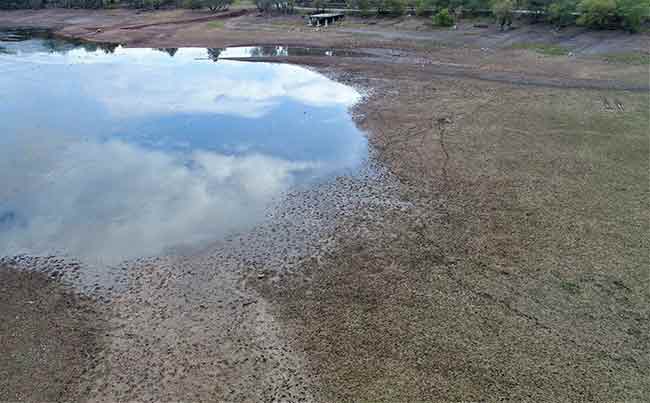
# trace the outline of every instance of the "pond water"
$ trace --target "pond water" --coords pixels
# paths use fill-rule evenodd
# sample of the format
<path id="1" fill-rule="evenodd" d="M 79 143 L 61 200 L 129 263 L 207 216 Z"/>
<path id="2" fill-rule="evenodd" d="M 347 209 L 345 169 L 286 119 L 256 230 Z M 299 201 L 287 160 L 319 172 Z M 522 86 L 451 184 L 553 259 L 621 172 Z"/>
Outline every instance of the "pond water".
<path id="1" fill-rule="evenodd" d="M 361 98 L 355 89 L 332 81 L 322 75 L 298 66 L 219 60 L 218 50 L 194 48 L 168 49 L 133 49 L 110 45 L 81 44 L 18 31 L 0 33 L 0 256 L 57 254 L 110 263 L 139 256 L 155 255 L 175 245 L 217 240 L 230 233 L 245 230 L 261 220 L 268 208 L 288 190 L 356 169 L 367 156 L 367 141 L 351 119 L 347 109 Z"/>
<path id="2" fill-rule="evenodd" d="M 238 47 L 212 48 L 212 57 L 217 59 L 232 58 L 276 57 L 287 56 L 326 56 L 349 57 L 360 57 L 366 55 L 362 53 L 348 50 L 314 47 L 280 46 L 242 46 Z"/>

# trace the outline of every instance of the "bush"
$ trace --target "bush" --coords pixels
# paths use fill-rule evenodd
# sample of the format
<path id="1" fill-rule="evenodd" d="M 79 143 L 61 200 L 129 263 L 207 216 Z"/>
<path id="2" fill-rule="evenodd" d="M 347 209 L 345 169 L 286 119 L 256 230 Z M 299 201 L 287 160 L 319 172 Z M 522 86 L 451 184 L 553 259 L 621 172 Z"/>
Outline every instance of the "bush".
<path id="1" fill-rule="evenodd" d="M 370 0 L 352 0 L 347 3 L 348 7 L 355 8 L 361 11 L 362 16 L 368 16 L 371 14 L 370 9 L 371 9 L 371 5 Z"/>
<path id="2" fill-rule="evenodd" d="M 406 5 L 406 1 L 404 0 L 385 0 L 385 2 L 384 7 L 387 12 L 392 15 L 403 15 L 405 11 Z"/>
<path id="3" fill-rule="evenodd" d="M 162 0 L 143 0 L 143 8 L 152 9 L 159 9 L 162 3 Z"/>
<path id="4" fill-rule="evenodd" d="M 449 12 L 448 8 L 444 8 L 434 15 L 432 19 L 433 21 L 433 25 L 438 26 L 445 27 L 454 26 L 454 18 Z"/>
<path id="5" fill-rule="evenodd" d="M 576 5 L 574 0 L 557 0 L 550 5 L 548 9 L 548 21 L 558 26 L 566 26 L 575 22 L 576 17 L 572 14 L 576 11 Z"/>
<path id="6" fill-rule="evenodd" d="M 617 14 L 621 19 L 623 28 L 631 32 L 639 32 L 642 22 L 650 17 L 650 0 L 618 0 L 617 5 Z"/>
<path id="7" fill-rule="evenodd" d="M 470 13 L 474 13 L 480 10 L 489 9 L 490 7 L 490 0 L 450 0 L 450 7 L 454 9 L 462 5 L 463 10 L 467 11 Z"/>
<path id="8" fill-rule="evenodd" d="M 616 0 L 582 0 L 578 6 L 578 10 L 581 14 L 577 21 L 581 25 L 588 26 L 594 28 L 605 28 L 611 25 L 611 23 L 616 15 L 616 11 L 617 7 Z"/>
<path id="9" fill-rule="evenodd" d="M 378 14 L 384 14 L 386 11 L 386 1 L 384 0 L 369 0 L 370 9 L 375 11 Z"/>
<path id="10" fill-rule="evenodd" d="M 514 9 L 514 5 L 512 0 L 497 0 L 491 5 L 492 12 L 496 18 L 500 20 L 506 18 L 511 18 L 513 9 Z"/>
<path id="11" fill-rule="evenodd" d="M 526 9 L 527 7 L 529 10 L 538 11 L 543 11 L 547 9 L 550 5 L 551 1 L 549 0 L 526 0 L 524 4 Z"/>
<path id="12" fill-rule="evenodd" d="M 425 15 L 435 8 L 435 1 L 433 0 L 418 0 L 415 6 L 415 9 L 416 15 L 420 16 L 424 16 Z"/>
<path id="13" fill-rule="evenodd" d="M 492 5 L 492 11 L 498 22 L 500 25 L 502 31 L 505 25 L 509 27 L 512 23 L 512 12 L 514 8 L 514 4 L 512 0 L 496 0 Z"/>

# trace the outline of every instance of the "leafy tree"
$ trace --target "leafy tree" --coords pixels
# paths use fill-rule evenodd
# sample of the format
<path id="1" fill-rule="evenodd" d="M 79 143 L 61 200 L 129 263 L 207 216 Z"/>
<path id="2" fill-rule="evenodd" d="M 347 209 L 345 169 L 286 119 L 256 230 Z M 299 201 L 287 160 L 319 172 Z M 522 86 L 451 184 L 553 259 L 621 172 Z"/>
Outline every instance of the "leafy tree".
<path id="1" fill-rule="evenodd" d="M 162 4 L 162 1 L 160 0 L 143 0 L 144 8 L 156 10 L 160 8 Z"/>
<path id="2" fill-rule="evenodd" d="M 578 10 L 581 14 L 577 21 L 579 24 L 595 28 L 604 28 L 608 27 L 615 16 L 617 7 L 616 0 L 582 0 L 578 5 Z"/>
<path id="3" fill-rule="evenodd" d="M 355 8 L 361 11 L 362 16 L 368 16 L 372 13 L 370 12 L 371 8 L 371 4 L 370 0 L 348 0 L 348 2 L 346 3 L 348 7 Z"/>
<path id="4" fill-rule="evenodd" d="M 512 22 L 512 12 L 514 8 L 514 2 L 511 0 L 496 0 L 492 6 L 492 11 L 498 22 L 500 25 L 502 31 L 505 25 L 511 26 Z"/>
<path id="5" fill-rule="evenodd" d="M 185 8 L 194 9 L 199 9 L 203 7 L 203 5 L 204 5 L 202 0 L 184 0 L 183 5 Z"/>
<path id="6" fill-rule="evenodd" d="M 524 4 L 520 3 L 517 5 L 522 6 L 533 12 L 533 13 L 528 16 L 532 19 L 530 20 L 536 22 L 543 19 L 543 15 L 547 12 L 550 5 L 553 0 L 525 0 Z"/>
<path id="7" fill-rule="evenodd" d="M 555 0 L 548 8 L 548 18 L 549 22 L 559 26 L 566 26 L 570 24 L 574 23 L 576 18 L 573 13 L 576 11 L 576 4 L 575 0 Z"/>
<path id="8" fill-rule="evenodd" d="M 414 9 L 417 15 L 424 15 L 433 12 L 435 18 L 446 20 L 447 13 L 451 19 L 458 18 L 462 12 L 473 12 L 490 8 L 502 28 L 512 23 L 513 10 L 516 6 L 539 12 L 538 16 L 545 12 L 549 22 L 561 26 L 565 26 L 575 22 L 591 27 L 598 28 L 611 27 L 616 25 L 632 32 L 638 31 L 643 23 L 650 18 L 650 0 L 346 0 L 348 7 L 359 9 L 363 15 L 380 14 L 402 15 L 408 6 Z M 73 8 L 102 8 L 117 3 L 135 8 L 157 9 L 166 5 L 196 9 L 206 7 L 214 12 L 228 8 L 235 0 L 0 0 L 0 9 L 56 7 Z M 324 10 L 327 0 L 254 0 L 257 7 L 261 12 L 272 12 L 293 13 L 296 1 L 305 2 L 318 10 Z M 581 14 L 577 19 L 575 14 Z"/>
<path id="9" fill-rule="evenodd" d="M 384 3 L 385 10 L 390 14 L 393 15 L 403 15 L 405 11 L 406 5 L 406 4 L 405 0 L 385 0 Z"/>
<path id="10" fill-rule="evenodd" d="M 422 16 L 427 14 L 429 11 L 434 9 L 435 7 L 435 0 L 418 0 L 416 4 L 415 9 L 416 15 Z"/>
<path id="11" fill-rule="evenodd" d="M 480 10 L 489 9 L 491 5 L 490 0 L 448 0 L 447 2 L 439 1 L 439 8 L 447 7 L 451 10 L 455 10 L 461 8 L 468 11 L 473 12 Z"/>
<path id="12" fill-rule="evenodd" d="M 650 17 L 650 0 L 617 0 L 617 14 L 621 19 L 623 28 L 631 32 L 639 32 L 642 22 Z"/>
<path id="13" fill-rule="evenodd" d="M 455 21 L 453 17 L 450 13 L 448 8 L 442 8 L 438 13 L 433 16 L 432 20 L 434 25 L 437 26 L 446 27 L 453 26 Z"/>
<path id="14" fill-rule="evenodd" d="M 527 0 L 525 5 L 529 10 L 536 11 L 545 11 L 550 5 L 552 1 L 553 0 Z"/>

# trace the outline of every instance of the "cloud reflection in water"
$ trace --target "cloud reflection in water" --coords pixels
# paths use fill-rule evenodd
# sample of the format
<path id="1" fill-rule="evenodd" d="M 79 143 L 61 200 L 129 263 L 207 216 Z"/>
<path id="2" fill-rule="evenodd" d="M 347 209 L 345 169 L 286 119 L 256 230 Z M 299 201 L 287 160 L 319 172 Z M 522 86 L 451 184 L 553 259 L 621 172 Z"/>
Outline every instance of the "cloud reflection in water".
<path id="1" fill-rule="evenodd" d="M 179 49 L 172 57 L 158 50 L 116 48 L 114 54 L 75 48 L 58 53 L 44 52 L 36 40 L 24 49 L 12 42 L 12 53 L 0 55 L 0 95 L 9 102 L 0 103 L 0 115 L 7 117 L 0 124 L 0 255 L 61 253 L 113 263 L 123 259 L 160 253 L 165 247 L 219 238 L 232 231 L 245 230 L 262 218 L 265 208 L 291 186 L 355 167 L 366 155 L 366 142 L 345 111 L 360 98 L 358 92 L 314 72 L 295 66 L 205 60 L 206 49 Z"/>

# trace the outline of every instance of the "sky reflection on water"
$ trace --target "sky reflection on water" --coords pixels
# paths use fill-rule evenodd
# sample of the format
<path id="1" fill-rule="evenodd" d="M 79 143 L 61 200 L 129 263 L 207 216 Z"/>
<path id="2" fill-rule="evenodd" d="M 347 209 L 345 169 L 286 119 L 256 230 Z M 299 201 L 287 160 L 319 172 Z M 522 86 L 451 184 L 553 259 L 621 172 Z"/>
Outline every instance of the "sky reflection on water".
<path id="1" fill-rule="evenodd" d="M 173 245 L 217 239 L 233 231 L 244 230 L 262 219 L 266 207 L 292 186 L 304 184 L 357 167 L 367 154 L 366 139 L 353 123 L 346 110 L 361 98 L 357 91 L 304 68 L 288 65 L 210 60 L 208 50 L 195 48 L 171 50 L 110 48 L 97 49 L 46 39 L 0 41 L 0 184 L 0 255 L 59 253 L 111 263 L 139 256 L 156 254 Z"/>

